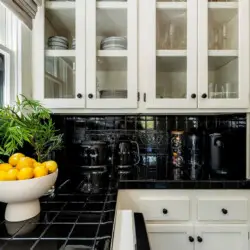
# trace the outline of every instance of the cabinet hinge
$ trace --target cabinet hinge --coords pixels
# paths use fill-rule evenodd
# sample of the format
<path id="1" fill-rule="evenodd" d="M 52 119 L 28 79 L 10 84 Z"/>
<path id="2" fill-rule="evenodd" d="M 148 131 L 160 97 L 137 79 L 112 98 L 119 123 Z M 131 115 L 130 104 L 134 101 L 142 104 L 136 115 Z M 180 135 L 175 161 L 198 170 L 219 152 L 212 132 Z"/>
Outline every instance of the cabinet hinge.
<path id="1" fill-rule="evenodd" d="M 248 239 L 250 239 L 250 233 L 248 231 Z"/>
<path id="2" fill-rule="evenodd" d="M 137 100 L 139 103 L 140 99 L 140 92 L 138 92 L 137 95 Z"/>
<path id="3" fill-rule="evenodd" d="M 146 102 L 146 93 L 144 93 L 144 97 L 142 98 L 144 98 L 144 102 Z"/>

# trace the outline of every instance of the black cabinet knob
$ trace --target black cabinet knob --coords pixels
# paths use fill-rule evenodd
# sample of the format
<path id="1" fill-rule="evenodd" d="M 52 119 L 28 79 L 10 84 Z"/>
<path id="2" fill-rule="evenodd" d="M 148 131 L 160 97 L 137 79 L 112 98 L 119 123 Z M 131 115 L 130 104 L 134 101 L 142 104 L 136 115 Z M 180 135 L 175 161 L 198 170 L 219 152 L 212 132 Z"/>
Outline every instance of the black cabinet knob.
<path id="1" fill-rule="evenodd" d="M 203 93 L 201 97 L 204 99 L 207 98 L 207 94 L 205 93 Z"/>
<path id="2" fill-rule="evenodd" d="M 93 94 L 88 94 L 88 98 L 92 99 L 93 98 Z"/>
<path id="3" fill-rule="evenodd" d="M 163 210 L 163 214 L 165 214 L 165 216 L 168 212 L 168 210 L 164 208 Z"/>
<path id="4" fill-rule="evenodd" d="M 191 98 L 194 99 L 196 98 L 196 94 L 194 92 L 192 95 L 191 93 Z"/>
<path id="5" fill-rule="evenodd" d="M 197 240 L 200 244 L 203 240 L 199 235 L 197 238 Z"/>
<path id="6" fill-rule="evenodd" d="M 189 240 L 190 242 L 194 242 L 194 238 L 191 236 L 189 236 Z"/>
<path id="7" fill-rule="evenodd" d="M 228 210 L 223 208 L 222 210 L 221 210 L 224 215 L 228 214 Z"/>
<path id="8" fill-rule="evenodd" d="M 80 93 L 78 93 L 77 96 L 77 98 L 81 99 L 82 98 L 82 94 Z"/>

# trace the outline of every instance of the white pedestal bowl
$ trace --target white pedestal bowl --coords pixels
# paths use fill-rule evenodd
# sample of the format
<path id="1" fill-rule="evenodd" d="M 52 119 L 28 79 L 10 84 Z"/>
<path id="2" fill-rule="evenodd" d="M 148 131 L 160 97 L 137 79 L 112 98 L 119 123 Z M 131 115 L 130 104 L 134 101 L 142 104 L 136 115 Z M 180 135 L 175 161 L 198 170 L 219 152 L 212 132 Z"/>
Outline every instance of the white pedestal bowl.
<path id="1" fill-rule="evenodd" d="M 58 174 L 58 170 L 53 173 L 43 177 L 30 179 L 31 180 L 4 181 L 0 181 L 0 202 L 7 203 L 5 214 L 5 219 L 10 222 L 14 222 L 23 221 L 34 217 L 40 213 L 40 205 L 39 198 L 43 195 L 55 184 Z"/>

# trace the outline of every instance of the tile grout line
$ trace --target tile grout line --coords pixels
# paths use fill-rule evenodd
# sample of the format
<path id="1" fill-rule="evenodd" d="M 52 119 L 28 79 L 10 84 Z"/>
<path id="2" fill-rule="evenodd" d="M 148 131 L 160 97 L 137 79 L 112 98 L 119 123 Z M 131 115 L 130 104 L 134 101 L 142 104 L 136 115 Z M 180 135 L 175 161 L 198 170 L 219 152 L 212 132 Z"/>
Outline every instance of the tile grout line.
<path id="1" fill-rule="evenodd" d="M 63 205 L 61 209 L 50 222 L 48 225 L 39 237 L 35 242 L 30 249 L 31 250 L 33 250 L 39 242 L 44 234 L 45 234 L 53 223 L 56 218 L 65 207 L 68 203 L 67 201 L 64 205 L 64 207 Z"/>

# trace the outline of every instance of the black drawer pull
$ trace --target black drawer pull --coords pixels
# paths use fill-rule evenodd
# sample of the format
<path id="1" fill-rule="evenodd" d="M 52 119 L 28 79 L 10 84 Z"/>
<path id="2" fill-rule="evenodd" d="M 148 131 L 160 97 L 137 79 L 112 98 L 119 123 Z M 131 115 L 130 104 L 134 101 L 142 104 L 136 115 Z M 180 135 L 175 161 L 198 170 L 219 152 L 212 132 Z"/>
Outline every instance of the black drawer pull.
<path id="1" fill-rule="evenodd" d="M 163 210 L 163 214 L 166 214 L 164 215 L 168 214 L 168 210 L 164 208 Z"/>
<path id="2" fill-rule="evenodd" d="M 197 240 L 200 244 L 203 240 L 199 235 L 197 238 Z"/>
<path id="3" fill-rule="evenodd" d="M 207 94 L 205 93 L 203 93 L 201 97 L 204 99 L 207 98 Z"/>
<path id="4" fill-rule="evenodd" d="M 81 99 L 82 98 L 82 94 L 80 93 L 78 93 L 77 96 L 77 98 Z"/>
<path id="5" fill-rule="evenodd" d="M 221 210 L 224 215 L 228 214 L 228 210 L 223 208 L 222 210 Z"/>
<path id="6" fill-rule="evenodd" d="M 189 240 L 191 243 L 194 242 L 194 238 L 191 236 L 189 236 Z"/>

